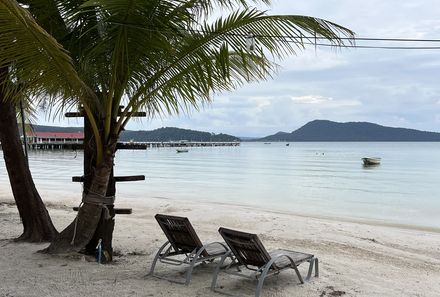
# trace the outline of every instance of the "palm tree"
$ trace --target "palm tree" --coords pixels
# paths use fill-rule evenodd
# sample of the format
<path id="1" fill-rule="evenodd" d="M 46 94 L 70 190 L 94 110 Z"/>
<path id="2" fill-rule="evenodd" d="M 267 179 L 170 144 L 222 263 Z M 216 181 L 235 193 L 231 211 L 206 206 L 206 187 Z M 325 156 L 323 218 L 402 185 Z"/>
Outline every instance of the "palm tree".
<path id="1" fill-rule="evenodd" d="M 273 16 L 248 6 L 245 0 L 185 0 L 97 0 L 87 1 L 31 0 L 26 3 L 40 25 L 53 34 L 70 53 L 79 77 L 93 93 L 73 98 L 63 97 L 62 106 L 78 101 L 94 134 L 93 140 L 96 154 L 92 165 L 93 171 L 90 184 L 83 194 L 83 204 L 76 218 L 48 248 L 49 252 L 77 251 L 87 245 L 95 232 L 98 222 L 103 215 L 108 214 L 106 205 L 112 204 L 112 197 L 106 197 L 116 146 L 119 136 L 135 112 L 142 109 L 151 117 L 163 113 L 174 114 L 209 103 L 214 92 L 230 91 L 245 83 L 265 79 L 276 73 L 277 66 L 272 60 L 281 58 L 303 49 L 307 36 L 313 35 L 325 38 L 336 46 L 344 46 L 344 41 L 339 36 L 352 38 L 354 34 L 350 30 L 325 20 L 303 16 Z M 211 22 L 212 14 L 220 8 L 232 11 L 229 15 Z M 257 46 L 253 51 L 247 50 L 246 39 L 250 32 L 254 35 Z M 250 2 L 268 4 L 268 0 L 255 0 Z"/>
<path id="2" fill-rule="evenodd" d="M 81 82 L 73 69 L 70 58 L 58 43 L 40 27 L 35 22 L 27 11 L 18 6 L 16 2 L 0 1 L 0 140 L 2 144 L 3 155 L 11 184 L 14 197 L 24 229 L 22 234 L 17 240 L 37 242 L 53 240 L 58 234 L 35 186 L 24 154 L 18 130 L 16 112 L 18 102 L 25 98 L 25 94 L 36 96 L 43 93 L 49 96 L 71 96 L 74 92 L 71 84 L 79 86 Z"/>
<path id="3" fill-rule="evenodd" d="M 35 186 L 24 154 L 17 123 L 16 110 L 16 104 L 10 100 L 5 100 L 2 93 L 0 96 L 0 140 L 2 144 L 3 155 L 8 173 L 13 194 L 24 229 L 22 235 L 17 238 L 17 240 L 35 242 L 50 241 L 54 239 L 57 234 L 57 232 L 51 220 L 43 202 Z M 5 91 L 0 88 L 0 94 Z M 6 71 L 4 69 L 2 74 L 5 75 Z"/>

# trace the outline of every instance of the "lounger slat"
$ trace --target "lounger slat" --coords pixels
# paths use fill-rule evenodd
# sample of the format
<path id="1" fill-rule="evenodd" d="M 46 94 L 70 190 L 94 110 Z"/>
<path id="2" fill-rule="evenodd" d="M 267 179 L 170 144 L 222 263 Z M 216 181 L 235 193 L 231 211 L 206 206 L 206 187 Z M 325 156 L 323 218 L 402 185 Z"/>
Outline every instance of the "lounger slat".
<path id="1" fill-rule="evenodd" d="M 257 235 L 224 228 L 220 228 L 219 231 L 222 236 L 233 252 L 239 262 L 244 265 L 260 267 L 264 266 L 270 259 L 270 256 L 260 241 Z"/>
<path id="2" fill-rule="evenodd" d="M 184 251 L 182 252 L 190 253 L 195 250 L 199 249 L 203 246 L 197 234 L 188 219 L 183 217 L 172 216 L 157 214 L 155 217 L 160 226 L 174 249 Z M 207 252 L 203 252 L 203 256 L 208 256 Z"/>

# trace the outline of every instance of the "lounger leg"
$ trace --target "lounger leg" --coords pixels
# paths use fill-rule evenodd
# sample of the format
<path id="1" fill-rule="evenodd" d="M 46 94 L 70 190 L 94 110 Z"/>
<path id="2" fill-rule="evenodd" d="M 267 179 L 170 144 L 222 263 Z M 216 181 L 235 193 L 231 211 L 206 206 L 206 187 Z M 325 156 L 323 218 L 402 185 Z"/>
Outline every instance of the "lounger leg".
<path id="1" fill-rule="evenodd" d="M 315 266 L 315 277 L 318 277 L 319 275 L 318 258 L 313 257 L 309 262 L 309 267 L 307 276 L 305 280 L 308 281 L 309 281 L 312 275 L 313 269 Z"/>
<path id="2" fill-rule="evenodd" d="M 266 277 L 269 270 L 273 263 L 273 261 L 271 262 L 268 263 L 270 264 L 266 264 L 266 266 L 263 270 L 258 280 L 257 289 L 256 287 L 255 297 L 259 297 L 260 296 L 264 281 Z"/>
<path id="3" fill-rule="evenodd" d="M 193 269 L 196 261 L 193 259 L 190 264 L 188 270 L 186 272 L 186 276 L 185 285 L 189 285 L 190 281 L 191 281 Z"/>
<path id="4" fill-rule="evenodd" d="M 298 268 L 294 263 L 293 265 L 293 269 L 294 269 L 301 284 L 304 284 L 304 281 L 298 269 Z"/>
<path id="5" fill-rule="evenodd" d="M 148 272 L 146 276 L 153 276 L 154 274 L 154 270 L 161 253 L 162 253 L 163 250 L 168 246 L 169 242 L 168 241 L 164 243 L 156 254 L 151 267 L 149 272 Z"/>
<path id="6" fill-rule="evenodd" d="M 214 271 L 213 277 L 211 285 L 211 291 L 215 291 L 215 289 L 219 272 L 224 262 L 227 258 L 231 256 L 231 252 L 229 252 L 222 256 Z"/>
<path id="7" fill-rule="evenodd" d="M 255 297 L 259 297 L 260 296 L 264 281 L 265 277 L 261 276 L 260 276 L 257 286 L 255 294 Z"/>
<path id="8" fill-rule="evenodd" d="M 193 254 L 192 260 L 188 269 L 186 272 L 186 274 L 185 285 L 189 285 L 190 281 L 191 281 L 193 269 L 197 261 L 201 255 L 206 249 L 210 244 L 206 245 L 205 245 L 196 252 L 196 250 L 195 250 L 190 254 Z M 202 263 L 205 263 L 207 261 L 202 261 Z"/>
<path id="9" fill-rule="evenodd" d="M 315 258 L 315 277 L 319 277 L 319 271 L 318 258 Z"/>
<path id="10" fill-rule="evenodd" d="M 310 280 L 312 274 L 315 261 L 315 258 L 313 258 L 308 261 L 309 263 L 309 267 L 307 275 L 305 280 L 308 281 L 309 281 L 309 278 Z"/>

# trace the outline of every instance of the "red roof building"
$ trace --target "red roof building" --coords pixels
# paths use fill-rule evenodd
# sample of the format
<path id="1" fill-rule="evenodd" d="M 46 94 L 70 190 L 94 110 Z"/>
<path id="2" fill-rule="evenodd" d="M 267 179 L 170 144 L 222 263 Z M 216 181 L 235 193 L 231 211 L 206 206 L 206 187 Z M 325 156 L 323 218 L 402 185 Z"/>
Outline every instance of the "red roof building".
<path id="1" fill-rule="evenodd" d="M 32 132 L 27 135 L 28 143 L 81 143 L 84 139 L 84 132 Z"/>

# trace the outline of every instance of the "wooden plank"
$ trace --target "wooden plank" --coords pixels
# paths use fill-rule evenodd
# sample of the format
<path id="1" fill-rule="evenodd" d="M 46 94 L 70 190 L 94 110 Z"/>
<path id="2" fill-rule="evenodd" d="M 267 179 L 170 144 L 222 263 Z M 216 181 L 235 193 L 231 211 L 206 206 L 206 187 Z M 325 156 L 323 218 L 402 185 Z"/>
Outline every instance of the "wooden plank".
<path id="1" fill-rule="evenodd" d="M 132 176 L 118 176 L 114 177 L 116 183 L 117 182 L 121 182 L 134 181 L 138 181 L 145 180 L 145 176 L 143 175 L 134 175 Z M 72 182 L 82 182 L 84 181 L 84 177 L 82 176 L 73 176 L 72 178 Z"/>
<path id="2" fill-rule="evenodd" d="M 132 214 L 132 208 L 114 208 L 115 212 L 115 214 Z M 74 212 L 79 210 L 79 207 L 73 207 Z"/>
<path id="3" fill-rule="evenodd" d="M 129 113 L 127 114 L 132 116 L 130 117 L 145 117 L 147 116 L 146 112 L 131 112 L 133 113 Z M 119 117 L 122 114 L 118 114 Z"/>
<path id="4" fill-rule="evenodd" d="M 122 149 L 139 150 L 145 150 L 149 147 L 147 144 L 141 143 L 117 143 L 117 149 Z"/>
<path id="5" fill-rule="evenodd" d="M 65 113 L 65 117 L 69 118 L 80 117 L 84 117 L 84 112 L 80 111 L 81 112 L 67 112 Z M 130 117 L 146 117 L 146 112 L 130 112 L 127 114 L 132 116 Z M 121 116 L 122 114 L 122 112 L 120 110 L 118 113 L 118 116 Z"/>
<path id="6" fill-rule="evenodd" d="M 145 175 L 134 175 L 132 176 L 116 176 L 115 179 L 116 182 L 136 181 L 146 180 L 145 179 Z"/>
<path id="7" fill-rule="evenodd" d="M 82 112 L 66 112 L 65 115 L 65 117 L 69 118 L 78 117 L 83 117 L 84 115 L 84 113 Z"/>
<path id="8" fill-rule="evenodd" d="M 82 182 L 84 181 L 84 177 L 82 176 L 73 176 L 72 178 L 72 182 Z"/>

